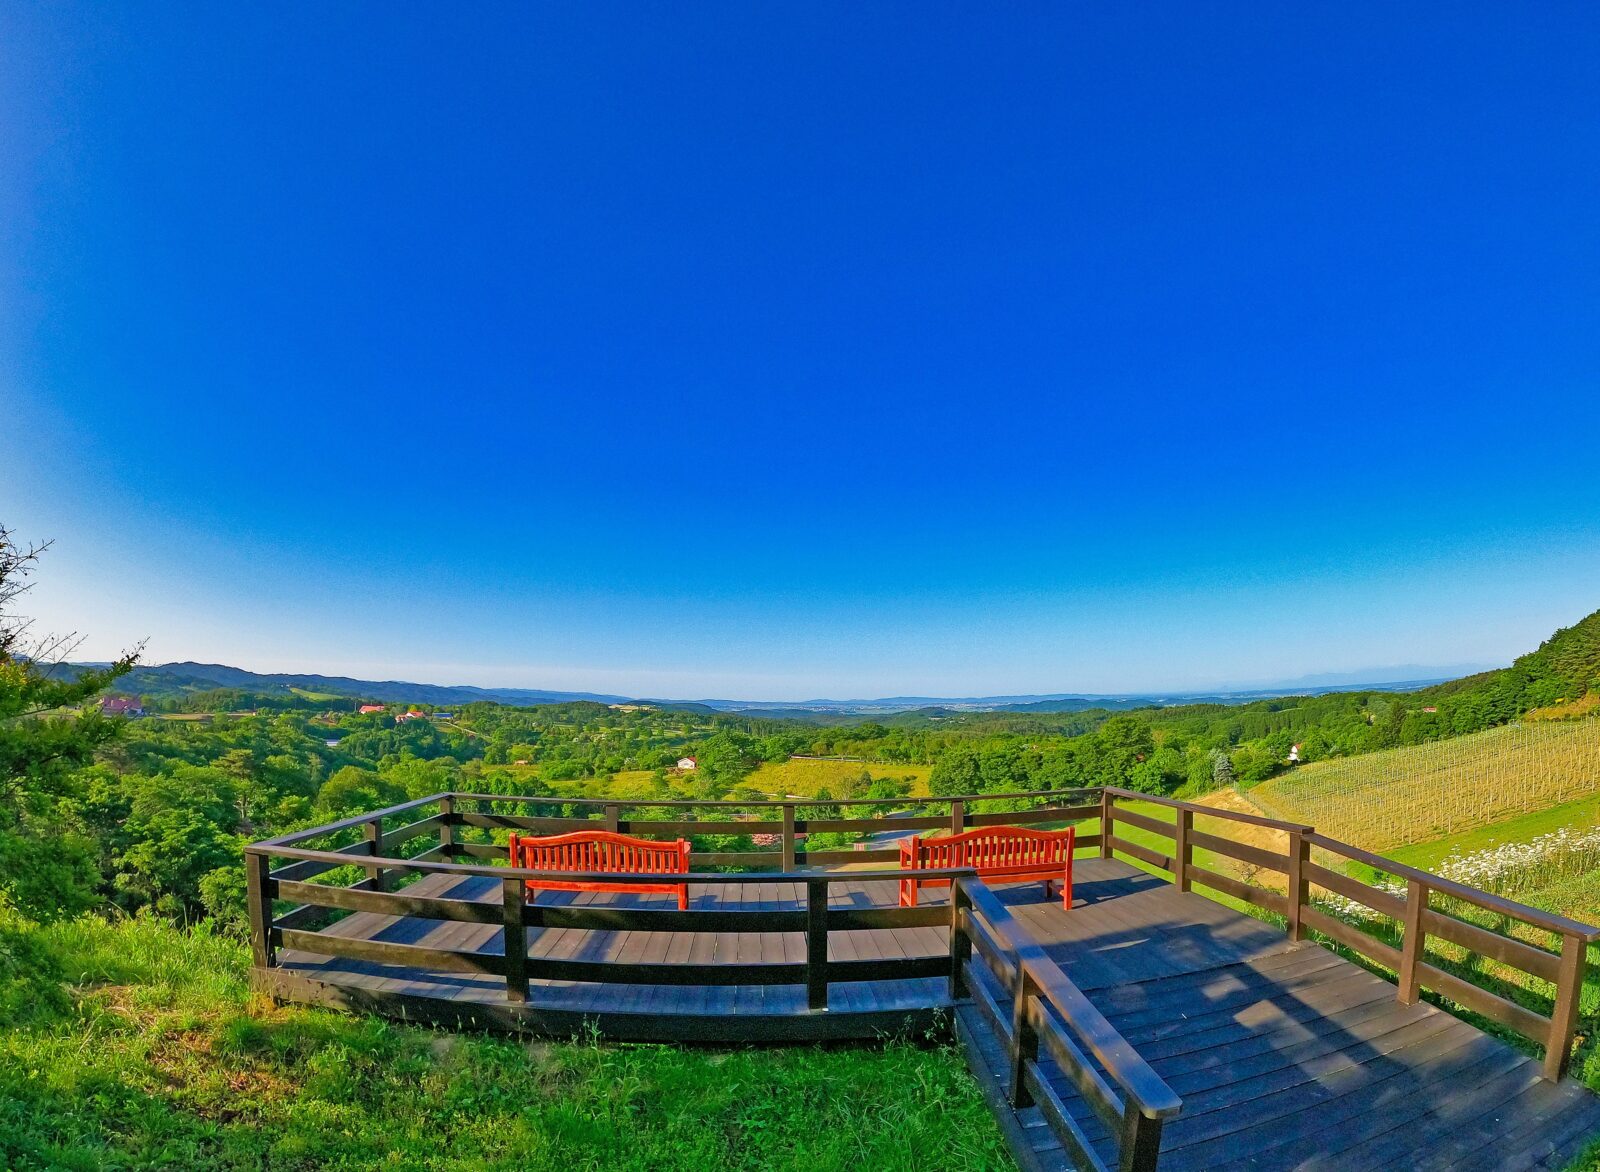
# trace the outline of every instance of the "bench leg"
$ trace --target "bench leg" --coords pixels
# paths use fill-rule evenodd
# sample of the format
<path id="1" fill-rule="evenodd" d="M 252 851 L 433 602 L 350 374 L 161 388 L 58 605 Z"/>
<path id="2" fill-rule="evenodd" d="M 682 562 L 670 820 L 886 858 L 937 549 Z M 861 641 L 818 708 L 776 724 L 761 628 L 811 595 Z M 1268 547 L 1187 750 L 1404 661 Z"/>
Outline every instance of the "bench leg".
<path id="1" fill-rule="evenodd" d="M 917 907 L 917 883 L 913 880 L 901 880 L 900 887 L 899 906 L 904 907 Z"/>
<path id="2" fill-rule="evenodd" d="M 1072 879 L 1073 863 L 1070 853 L 1065 863 L 1063 889 L 1063 909 L 1070 911 L 1073 903 L 1073 883 Z"/>
<path id="3" fill-rule="evenodd" d="M 683 911 L 688 911 L 687 884 L 677 886 L 677 896 L 678 910 Z"/>

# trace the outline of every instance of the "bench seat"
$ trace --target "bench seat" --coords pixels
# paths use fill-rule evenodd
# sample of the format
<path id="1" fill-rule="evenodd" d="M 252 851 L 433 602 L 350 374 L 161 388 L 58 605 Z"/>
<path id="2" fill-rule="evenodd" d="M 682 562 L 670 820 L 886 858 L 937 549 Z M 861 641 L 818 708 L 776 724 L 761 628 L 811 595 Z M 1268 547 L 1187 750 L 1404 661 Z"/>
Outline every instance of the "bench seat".
<path id="1" fill-rule="evenodd" d="M 913 837 L 901 843 L 900 868 L 904 871 L 973 867 L 983 881 L 1011 882 L 1042 878 L 1048 899 L 1052 882 L 1062 883 L 1064 909 L 1072 909 L 1072 863 L 1076 830 L 1045 831 L 1020 827 L 998 826 L 985 827 L 954 835 L 931 838 Z M 899 903 L 904 907 L 917 907 L 917 893 L 920 886 L 949 886 L 948 878 L 923 879 L 910 875 L 901 879 Z"/>
<path id="2" fill-rule="evenodd" d="M 631 882 L 627 875 L 689 874 L 691 846 L 684 838 L 666 842 L 642 839 L 607 831 L 583 831 L 548 837 L 510 835 L 509 857 L 512 866 L 541 871 L 616 874 L 616 879 L 574 881 L 545 878 L 526 880 L 531 903 L 538 890 L 554 890 L 676 894 L 679 910 L 687 910 L 687 883 Z"/>

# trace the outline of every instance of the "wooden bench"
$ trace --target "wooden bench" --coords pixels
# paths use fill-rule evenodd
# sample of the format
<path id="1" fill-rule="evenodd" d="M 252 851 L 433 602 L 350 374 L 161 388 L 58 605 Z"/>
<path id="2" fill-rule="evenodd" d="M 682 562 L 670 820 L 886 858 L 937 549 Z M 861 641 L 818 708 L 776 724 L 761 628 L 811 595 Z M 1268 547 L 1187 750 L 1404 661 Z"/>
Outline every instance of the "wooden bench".
<path id="1" fill-rule="evenodd" d="M 960 834 L 934 838 L 913 837 L 901 843 L 900 868 L 905 871 L 962 867 L 975 867 L 980 880 L 1009 882 L 1043 877 L 1046 897 L 1051 897 L 1050 884 L 1060 881 L 1063 886 L 1063 908 L 1072 909 L 1072 867 L 1076 830 L 1046 831 L 1006 826 L 977 828 Z M 917 907 L 917 893 L 920 886 L 949 886 L 950 879 L 921 879 L 909 877 L 900 880 L 900 907 Z"/>
<path id="2" fill-rule="evenodd" d="M 549 837 L 527 837 L 511 834 L 508 853 L 512 866 L 544 871 L 617 874 L 616 881 L 572 881 L 553 879 L 527 879 L 526 884 L 531 899 L 538 890 L 555 890 L 654 893 L 676 893 L 679 910 L 687 910 L 687 883 L 629 882 L 626 875 L 688 874 L 690 869 L 691 844 L 681 838 L 669 843 L 643 839 L 606 831 L 584 831 Z"/>

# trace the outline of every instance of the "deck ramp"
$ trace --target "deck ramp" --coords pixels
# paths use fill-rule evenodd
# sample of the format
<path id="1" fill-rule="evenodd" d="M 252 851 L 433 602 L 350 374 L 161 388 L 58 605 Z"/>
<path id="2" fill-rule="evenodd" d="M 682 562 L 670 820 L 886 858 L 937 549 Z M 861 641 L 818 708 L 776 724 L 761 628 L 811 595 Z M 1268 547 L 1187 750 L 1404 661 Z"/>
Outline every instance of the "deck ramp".
<path id="1" fill-rule="evenodd" d="M 1162 1135 L 1160 1169 L 1524 1169 L 1565 1167 L 1600 1131 L 1600 1100 L 1575 1080 L 1543 1081 L 1537 1061 L 1433 1005 L 1399 1005 L 1394 985 L 1312 942 L 1288 942 L 1279 930 L 1113 859 L 1082 863 L 1078 903 L 1070 914 L 1009 890 L 1003 898 L 1090 1000 L 1183 1099 L 1183 1110 Z M 1050 1170 L 1072 1166 L 1036 1108 L 1011 1109 L 1005 1095 L 1010 1060 L 983 1015 L 964 1005 L 957 1010 L 957 1027 L 968 1058 L 1024 1167 Z M 1113 1141 L 1064 1075 L 1046 1064 L 1047 1076 L 1106 1165 L 1115 1168 Z M 1011 1002 L 980 963 L 970 969 L 1004 1010 Z"/>

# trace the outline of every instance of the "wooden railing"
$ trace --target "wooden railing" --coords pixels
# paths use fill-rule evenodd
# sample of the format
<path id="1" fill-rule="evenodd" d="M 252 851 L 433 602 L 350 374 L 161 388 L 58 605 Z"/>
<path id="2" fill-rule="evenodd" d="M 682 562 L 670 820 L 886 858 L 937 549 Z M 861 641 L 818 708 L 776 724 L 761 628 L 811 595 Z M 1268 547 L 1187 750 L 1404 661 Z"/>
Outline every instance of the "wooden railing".
<path id="1" fill-rule="evenodd" d="M 809 1005 L 825 1007 L 832 982 L 940 976 L 961 980 L 959 949 L 979 936 L 954 922 L 980 885 L 963 881 L 950 907 L 829 908 L 828 887 L 835 882 L 899 879 L 899 870 L 822 871 L 815 868 L 896 863 L 896 848 L 807 850 L 808 834 L 959 831 L 983 825 L 1056 824 L 1098 819 L 1097 833 L 1079 834 L 1079 847 L 1123 855 L 1170 874 L 1176 887 L 1227 896 L 1282 917 L 1295 940 L 1314 931 L 1396 974 L 1398 999 L 1410 1004 L 1426 989 L 1545 1046 L 1544 1074 L 1558 1080 L 1569 1060 L 1589 947 L 1600 930 L 1429 874 L 1318 834 L 1307 826 L 1113 788 L 916 799 L 739 802 L 617 801 L 444 792 L 246 847 L 253 951 L 257 967 L 272 967 L 278 948 L 502 977 L 510 1000 L 525 999 L 528 980 L 607 981 L 640 984 L 805 984 Z M 498 831 L 561 833 L 599 827 L 647 837 L 772 834 L 772 849 L 695 852 L 695 866 L 740 868 L 740 873 L 704 872 L 686 877 L 697 884 L 791 881 L 805 888 L 804 906 L 773 912 L 528 905 L 521 882 L 540 873 L 504 867 L 505 846 L 486 840 Z M 529 957 L 525 946 L 528 927 L 805 933 L 807 961 L 717 965 L 635 964 Z M 313 929 L 331 915 L 351 911 L 497 924 L 508 946 L 500 955 L 323 935 Z M 949 924 L 951 957 L 829 961 L 829 931 Z M 1429 954 L 1429 939 L 1445 942 L 1552 985 L 1549 1012 L 1540 1012 L 1485 986 L 1485 975 Z M 407 893 L 408 884 L 427 874 L 489 877 L 502 886 L 498 903 Z M 1312 898 L 1313 887 L 1356 901 L 1394 923 L 1388 939 L 1331 912 Z M 1404 894 L 1367 883 L 1342 869 L 1344 860 L 1366 865 L 1405 882 Z M 1227 827 L 1259 827 L 1281 834 L 1281 845 L 1241 842 Z M 1002 908 L 1003 930 L 987 913 L 980 918 L 1014 953 L 1024 945 Z M 1060 981 L 1036 978 L 1023 1002 L 1052 1002 L 1045 986 L 1073 1004 Z M 1242 864 L 1234 876 L 1194 862 L 1197 848 Z M 1491 928 L 1453 914 L 1449 901 L 1491 913 L 1499 921 Z M 1555 937 L 1550 949 L 1498 929 L 1506 925 Z M 1281 890 L 1248 881 L 1253 870 L 1282 876 Z M 1025 1042 L 1042 1028 L 1030 1010 L 1016 1036 Z M 345 867 L 362 877 L 338 886 L 326 880 Z M 838 817 L 802 818 L 820 805 L 838 809 Z M 1144 832 L 1145 843 L 1129 839 L 1130 828 Z M 968 877 L 970 870 L 930 873 Z"/>
<path id="2" fill-rule="evenodd" d="M 1463 885 L 1316 833 L 1312 827 L 1108 787 L 1102 793 L 1100 852 L 1104 858 L 1119 852 L 1170 874 L 1180 891 L 1200 886 L 1283 917 L 1290 937 L 1299 940 L 1312 930 L 1396 974 L 1398 1001 L 1412 1005 L 1423 988 L 1493 1021 L 1544 1047 L 1543 1076 L 1553 1081 L 1562 1078 L 1570 1059 L 1589 945 L 1600 939 L 1600 929 Z M 1432 936 L 1555 986 L 1549 1014 L 1541 1014 L 1470 979 L 1483 976 L 1470 968 L 1453 972 L 1428 960 L 1427 941 Z M 1560 942 L 1553 950 L 1466 920 L 1431 905 L 1435 894 L 1487 911 L 1505 922 L 1548 933 Z M 1310 894 L 1314 886 L 1360 904 L 1394 923 L 1399 946 L 1318 906 Z M 1283 877 L 1283 892 L 1240 880 L 1193 863 L 1196 847 Z M 1196 815 L 1226 823 L 1262 827 L 1284 834 L 1282 852 L 1194 828 Z M 1357 862 L 1406 882 L 1404 896 L 1326 865 L 1339 859 Z M 1116 831 L 1119 823 L 1171 840 L 1170 852 L 1132 841 Z M 1172 810 L 1172 822 L 1128 809 L 1133 802 Z"/>
<path id="3" fill-rule="evenodd" d="M 806 850 L 804 839 L 812 833 L 860 834 L 937 830 L 953 833 L 988 825 L 1025 825 L 1097 818 L 1100 813 L 1099 790 L 1050 790 L 918 799 L 847 799 L 719 802 L 583 799 L 451 793 L 453 825 L 552 834 L 599 828 L 642 837 L 674 838 L 701 835 L 771 835 L 776 843 L 772 849 L 696 853 L 695 862 L 705 865 L 791 871 L 799 867 L 898 862 L 898 847 Z M 896 815 L 803 819 L 801 810 L 822 807 L 899 811 Z M 493 810 L 497 804 L 580 810 L 578 815 L 516 815 Z M 682 811 L 689 816 L 678 818 L 628 818 L 623 812 L 636 809 Z M 481 844 L 462 844 L 455 854 L 497 858 L 496 848 Z M 1041 803 L 1033 809 L 973 811 L 974 805 L 1005 805 L 1021 802 Z M 939 813 L 908 812 L 910 805 L 946 807 Z M 1097 844 L 1097 834 L 1079 837 L 1081 848 Z M 733 817 L 734 811 L 758 811 L 766 817 Z"/>
<path id="4" fill-rule="evenodd" d="M 1041 1046 L 1112 1136 L 1119 1172 L 1147 1172 L 1157 1167 L 1163 1123 L 1179 1113 L 1182 1101 L 1081 992 L 986 885 L 973 878 L 958 879 L 952 887 L 952 1001 L 970 995 L 1011 1058 L 1007 1092 L 1014 1108 L 1036 1105 L 1056 1137 L 1082 1168 L 1107 1169 L 1093 1144 L 1045 1073 L 1040 1060 Z M 1010 995 L 1010 1013 L 1002 1009 L 995 987 Z"/>
<path id="5" fill-rule="evenodd" d="M 951 907 L 829 907 L 830 885 L 901 878 L 897 870 L 797 870 L 796 865 L 898 861 L 898 849 L 804 851 L 804 835 L 825 832 L 892 832 L 1026 822 L 1066 822 L 1099 815 L 1099 804 L 1085 803 L 1079 790 L 919 800 L 950 807 L 944 814 L 900 817 L 801 819 L 796 812 L 808 806 L 907 806 L 908 800 L 730 803 L 572 801 L 446 792 L 253 844 L 245 849 L 255 966 L 273 968 L 279 948 L 429 970 L 472 972 L 502 977 L 510 1002 L 526 1001 L 530 980 L 685 986 L 805 985 L 810 1008 L 826 1008 L 832 983 L 950 976 L 949 956 L 848 960 L 828 959 L 830 931 L 951 925 Z M 749 866 L 748 871 L 629 876 L 631 881 L 724 885 L 791 881 L 805 888 L 804 906 L 793 910 L 669 909 L 529 904 L 523 884 L 529 878 L 600 882 L 615 876 L 548 873 L 487 863 L 506 859 L 507 848 L 499 843 L 463 841 L 462 828 L 562 833 L 593 827 L 666 838 L 703 834 L 776 834 L 781 849 L 695 853 L 695 866 Z M 526 936 L 529 927 L 625 931 L 804 933 L 805 962 L 635 963 L 529 957 Z M 505 946 L 499 954 L 345 937 L 316 931 L 320 922 L 338 910 L 499 925 Z M 424 875 L 488 877 L 501 887 L 497 901 L 408 894 L 405 886 Z M 492 808 L 503 804 L 584 809 L 590 816 L 500 813 Z M 623 810 L 644 806 L 712 817 L 624 819 Z M 1051 801 L 1053 805 L 1006 812 L 967 812 L 972 804 Z M 361 869 L 365 877 L 344 885 L 316 881 L 348 866 Z M 729 818 L 728 812 L 755 807 L 780 814 L 767 821 Z M 926 871 L 929 878 L 970 877 L 970 867 Z M 325 840 L 355 835 L 354 841 L 333 846 Z M 775 874 L 759 868 L 776 864 L 784 869 Z M 423 850 L 401 855 L 419 841 Z M 1098 835 L 1079 839 L 1092 847 Z"/>

